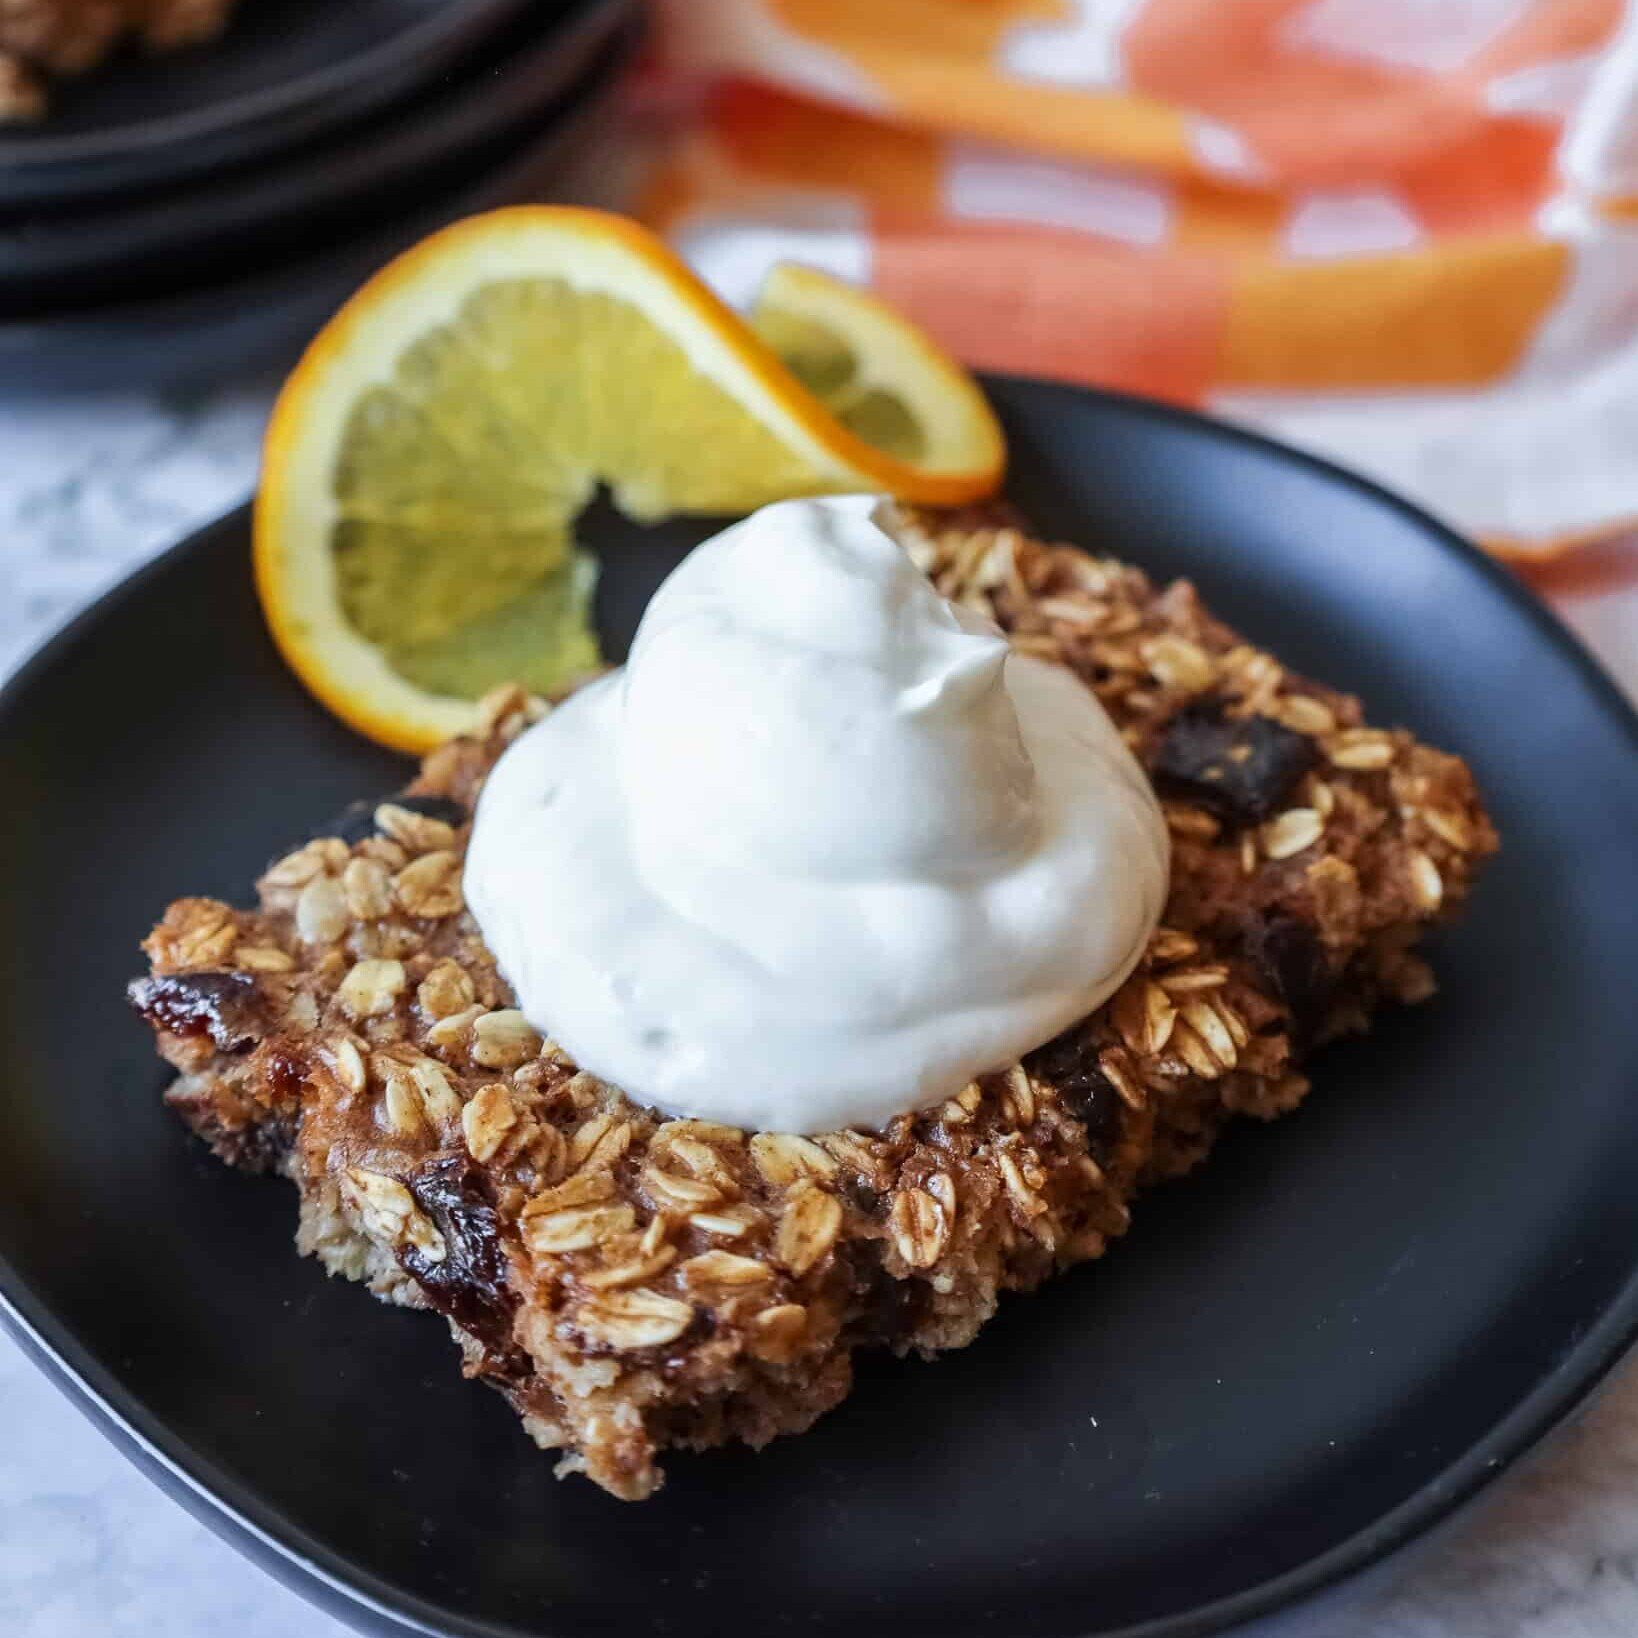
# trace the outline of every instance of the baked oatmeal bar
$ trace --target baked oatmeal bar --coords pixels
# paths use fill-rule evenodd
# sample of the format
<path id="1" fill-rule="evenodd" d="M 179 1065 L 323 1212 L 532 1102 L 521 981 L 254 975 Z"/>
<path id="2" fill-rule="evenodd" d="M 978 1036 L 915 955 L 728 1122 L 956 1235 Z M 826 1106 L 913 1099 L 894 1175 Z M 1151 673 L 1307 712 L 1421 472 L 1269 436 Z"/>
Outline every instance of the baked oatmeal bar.
<path id="1" fill-rule="evenodd" d="M 848 1393 L 855 1349 L 933 1352 L 969 1343 L 1007 1289 L 1029 1289 L 1124 1233 L 1135 1192 L 1196 1164 L 1230 1116 L 1276 1117 L 1308 1092 L 1300 1062 L 1314 1042 L 1364 1026 L 1380 1000 L 1420 1001 L 1434 985 L 1414 946 L 1424 926 L 1457 908 L 1495 839 L 1465 765 L 1400 733 L 1365 726 L 1357 702 L 1298 677 L 1211 618 L 1186 582 L 1157 589 L 1137 569 L 1031 539 L 987 513 L 905 516 L 904 539 L 943 593 L 996 618 L 1019 649 L 1067 664 L 1097 692 L 1157 783 L 1175 844 L 1170 905 L 1137 971 L 1106 1006 L 1014 1066 L 884 1130 L 805 1137 L 661 1117 L 583 1071 L 527 1025 L 462 905 L 461 876 L 470 809 L 489 767 L 537 710 L 516 691 L 486 701 L 484 733 L 434 751 L 408 792 L 279 859 L 262 878 L 255 910 L 194 897 L 175 902 L 145 944 L 153 969 L 130 992 L 178 1074 L 167 1101 L 229 1163 L 286 1174 L 300 1189 L 299 1247 L 388 1300 L 444 1314 L 471 1374 L 501 1389 L 538 1443 L 621 1498 L 644 1498 L 660 1484 L 659 1450 L 766 1440 L 805 1428 Z"/>

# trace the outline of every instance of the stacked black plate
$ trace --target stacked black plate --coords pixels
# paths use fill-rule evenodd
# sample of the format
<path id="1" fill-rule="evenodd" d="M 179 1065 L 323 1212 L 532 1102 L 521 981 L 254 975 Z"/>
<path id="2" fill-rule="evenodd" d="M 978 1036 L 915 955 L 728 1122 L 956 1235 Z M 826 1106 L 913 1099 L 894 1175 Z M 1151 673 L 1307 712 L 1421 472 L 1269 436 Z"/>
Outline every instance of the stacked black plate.
<path id="1" fill-rule="evenodd" d="M 213 45 L 167 58 L 121 60 L 61 90 L 51 115 L 37 127 L 0 134 L 0 390 L 47 391 L 101 384 L 153 385 L 270 358 L 304 338 L 362 278 L 415 238 L 465 213 L 527 198 L 549 197 L 604 130 L 608 91 L 634 46 L 636 0 L 243 0 L 232 27 Z"/>

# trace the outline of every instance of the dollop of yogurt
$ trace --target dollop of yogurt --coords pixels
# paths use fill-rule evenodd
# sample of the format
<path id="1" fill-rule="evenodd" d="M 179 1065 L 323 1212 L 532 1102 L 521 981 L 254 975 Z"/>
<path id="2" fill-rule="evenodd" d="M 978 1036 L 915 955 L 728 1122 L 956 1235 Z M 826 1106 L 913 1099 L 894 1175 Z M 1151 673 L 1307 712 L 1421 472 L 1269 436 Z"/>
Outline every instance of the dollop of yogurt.
<path id="1" fill-rule="evenodd" d="M 884 527 L 874 497 L 846 497 L 773 504 L 696 548 L 652 598 L 626 665 L 572 696 L 506 751 L 483 788 L 466 864 L 465 897 L 523 1012 L 589 1070 L 663 1111 L 792 1133 L 881 1126 L 1015 1060 L 1100 1004 L 1130 973 L 1158 919 L 1167 892 L 1168 835 L 1150 786 L 1094 695 L 1067 670 L 1013 652 L 994 625 L 940 597 Z"/>

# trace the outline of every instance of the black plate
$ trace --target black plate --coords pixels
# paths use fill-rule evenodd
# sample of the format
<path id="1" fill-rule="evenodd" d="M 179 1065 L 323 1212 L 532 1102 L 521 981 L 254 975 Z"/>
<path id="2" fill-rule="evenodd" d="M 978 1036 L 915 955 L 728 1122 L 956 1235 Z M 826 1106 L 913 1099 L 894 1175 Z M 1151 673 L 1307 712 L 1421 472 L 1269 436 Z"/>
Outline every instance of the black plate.
<path id="1" fill-rule="evenodd" d="M 245 0 L 219 39 L 178 53 L 154 55 L 128 50 L 82 78 L 56 84 L 49 117 L 35 126 L 8 128 L 0 138 L 0 206 L 57 205 L 100 191 L 166 184 L 307 140 L 381 107 L 448 69 L 485 36 L 525 9 L 550 10 L 555 0 Z"/>
<path id="2" fill-rule="evenodd" d="M 531 21 L 508 35 L 455 82 L 441 83 L 416 103 L 324 145 L 299 150 L 276 164 L 117 209 L 100 209 L 0 228 L 0 318 L 35 318 L 115 299 L 125 302 L 171 291 L 180 282 L 217 282 L 266 265 L 270 258 L 292 259 L 324 250 L 341 233 L 358 233 L 400 215 L 519 142 L 577 88 L 632 14 L 634 0 L 575 0 L 555 8 L 551 22 Z"/>
<path id="3" fill-rule="evenodd" d="M 175 893 L 238 895 L 272 853 L 357 796 L 391 789 L 405 766 L 356 739 L 303 696 L 269 648 L 250 591 L 245 516 L 225 519 L 127 583 L 57 639 L 0 697 L 0 1284 L 17 1328 L 72 1392 L 172 1493 L 270 1568 L 347 1618 L 383 1631 L 495 1634 L 1111 1635 L 1205 1634 L 1324 1587 L 1417 1534 L 1479 1488 L 1580 1401 L 1638 1329 L 1638 1008 L 1638 721 L 1584 655 L 1508 576 L 1418 513 L 1335 470 L 1184 415 L 1062 387 L 993 382 L 1014 448 L 1013 494 L 1045 529 L 1196 580 L 1225 615 L 1300 666 L 1360 691 L 1379 721 L 1400 721 L 1471 758 L 1507 842 L 1464 924 L 1438 941 L 1443 996 L 1322 1057 L 1310 1103 L 1275 1128 L 1235 1130 L 1200 1174 L 1143 1202 L 1127 1244 L 1002 1311 L 974 1346 L 935 1364 L 868 1361 L 852 1398 L 811 1432 L 765 1451 L 673 1457 L 667 1490 L 637 1507 L 552 1475 L 497 1396 L 461 1381 L 441 1322 L 380 1306 L 291 1253 L 292 1192 L 221 1168 L 159 1106 L 162 1074 L 120 995 L 144 929 Z M 616 652 L 658 578 L 704 525 L 645 532 L 604 518 L 605 620 Z"/>
<path id="4" fill-rule="evenodd" d="M 411 211 L 389 223 L 339 235 L 316 254 L 278 259 L 243 278 L 191 286 L 157 297 L 0 324 L 0 376 L 12 397 L 123 389 L 135 379 L 152 388 L 190 389 L 219 381 L 226 372 L 293 363 L 302 345 L 360 284 L 401 250 L 459 217 L 513 203 L 573 197 L 583 160 L 613 138 L 618 110 L 617 82 L 641 39 L 640 19 L 632 18 L 574 90 L 496 158 L 485 152 L 443 192 L 429 191 Z"/>

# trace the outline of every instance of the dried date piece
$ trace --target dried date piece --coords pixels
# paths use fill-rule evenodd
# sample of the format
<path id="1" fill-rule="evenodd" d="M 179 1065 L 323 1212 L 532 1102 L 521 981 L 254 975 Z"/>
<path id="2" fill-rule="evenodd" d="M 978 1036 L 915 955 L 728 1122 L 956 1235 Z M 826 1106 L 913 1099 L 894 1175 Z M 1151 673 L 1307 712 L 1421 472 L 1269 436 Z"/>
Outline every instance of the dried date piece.
<path id="1" fill-rule="evenodd" d="M 1294 917 L 1276 912 L 1247 918 L 1242 933 L 1247 955 L 1292 1014 L 1292 1035 L 1300 1042 L 1306 1042 L 1320 1023 L 1334 981 L 1324 946 L 1310 926 Z"/>
<path id="2" fill-rule="evenodd" d="M 1024 1059 L 1024 1066 L 1030 1075 L 1053 1086 L 1069 1112 L 1082 1122 L 1086 1132 L 1088 1151 L 1099 1161 L 1106 1159 L 1119 1136 L 1122 1099 L 1099 1065 L 1097 1046 L 1084 1026 L 1079 1024 L 1050 1041 Z"/>
<path id="3" fill-rule="evenodd" d="M 1188 706 L 1171 721 L 1161 742 L 1151 773 L 1161 794 L 1194 803 L 1232 826 L 1260 823 L 1278 811 L 1295 785 L 1319 760 L 1313 740 L 1264 715 L 1228 718 L 1220 701 L 1209 701 Z"/>
<path id="4" fill-rule="evenodd" d="M 242 1052 L 262 1036 L 267 1028 L 266 1006 L 257 979 L 251 974 L 233 971 L 202 971 L 133 980 L 126 991 L 131 1004 L 152 1026 L 183 1037 L 208 1036 L 221 1052 Z"/>
<path id="5" fill-rule="evenodd" d="M 526 1363 L 510 1336 L 517 1300 L 507 1284 L 508 1263 L 500 1237 L 500 1221 L 482 1172 L 462 1156 L 449 1156 L 427 1163 L 405 1181 L 421 1210 L 429 1216 L 443 1237 L 446 1251 L 442 1261 L 432 1262 L 417 1245 L 406 1241 L 399 1251 L 401 1266 L 417 1281 L 431 1305 L 481 1341 L 502 1373 L 521 1371 Z"/>

